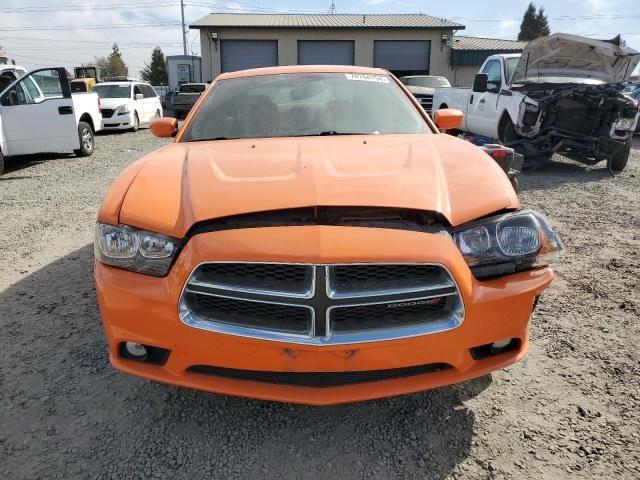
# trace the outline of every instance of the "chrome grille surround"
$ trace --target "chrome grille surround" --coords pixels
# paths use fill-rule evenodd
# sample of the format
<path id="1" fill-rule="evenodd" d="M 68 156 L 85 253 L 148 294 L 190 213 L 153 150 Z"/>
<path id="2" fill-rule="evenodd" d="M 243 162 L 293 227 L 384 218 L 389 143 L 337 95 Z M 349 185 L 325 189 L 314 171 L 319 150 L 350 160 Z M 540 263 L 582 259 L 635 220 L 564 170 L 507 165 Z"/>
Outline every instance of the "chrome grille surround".
<path id="1" fill-rule="evenodd" d="M 290 343 L 322 346 L 384 341 L 438 333 L 453 329 L 461 325 L 464 319 L 464 307 L 462 297 L 450 272 L 443 265 L 428 263 L 365 263 L 318 265 L 314 264 L 261 262 L 204 262 L 195 267 L 183 288 L 178 307 L 180 320 L 188 326 L 203 330 L 249 338 Z M 283 306 L 294 309 L 306 308 L 311 317 L 311 329 L 301 326 L 298 332 L 249 326 L 196 313 L 190 304 L 190 295 L 205 295 L 210 297 L 241 302 L 253 302 Z M 288 266 L 297 265 L 309 270 L 311 284 L 302 292 L 300 288 L 293 292 L 263 288 L 246 288 L 240 285 L 207 282 L 198 276 L 202 266 L 213 265 L 259 265 Z M 385 289 L 368 289 L 344 291 L 336 290 L 335 269 L 370 266 L 373 270 L 386 267 L 437 270 L 438 274 L 423 283 Z M 360 308 L 368 306 L 377 307 L 386 304 L 392 313 L 396 307 L 400 313 L 405 306 L 425 305 L 425 316 L 417 321 L 397 326 L 362 328 L 349 331 L 341 331 L 332 324 L 332 319 L 340 309 Z M 442 303 L 436 309 L 433 302 Z"/>

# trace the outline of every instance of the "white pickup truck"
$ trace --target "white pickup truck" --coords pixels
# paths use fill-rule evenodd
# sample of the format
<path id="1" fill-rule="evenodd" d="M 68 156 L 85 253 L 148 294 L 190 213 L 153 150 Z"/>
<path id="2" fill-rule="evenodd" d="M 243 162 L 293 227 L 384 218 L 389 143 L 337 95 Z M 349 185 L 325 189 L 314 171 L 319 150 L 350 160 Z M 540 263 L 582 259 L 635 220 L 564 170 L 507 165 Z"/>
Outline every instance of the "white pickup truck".
<path id="1" fill-rule="evenodd" d="M 4 157 L 49 152 L 73 151 L 77 156 L 90 156 L 94 150 L 94 133 L 102 128 L 99 97 L 94 93 L 78 93 L 72 95 L 65 68 L 47 68 L 33 71 L 12 82 L 0 91 L 0 175 L 4 169 Z"/>
<path id="2" fill-rule="evenodd" d="M 620 171 L 626 166 L 633 134 L 638 117 L 638 103 L 623 95 L 621 83 L 627 80 L 640 60 L 640 53 L 624 46 L 619 37 L 606 42 L 567 34 L 555 34 L 531 41 L 521 54 L 491 55 L 482 65 L 471 89 L 451 88 L 437 88 L 434 94 L 433 104 L 434 111 L 443 108 L 455 108 L 463 111 L 465 120 L 460 130 L 496 139 L 522 153 L 529 161 L 548 158 L 556 152 L 585 164 L 593 164 L 606 159 L 611 170 Z"/>

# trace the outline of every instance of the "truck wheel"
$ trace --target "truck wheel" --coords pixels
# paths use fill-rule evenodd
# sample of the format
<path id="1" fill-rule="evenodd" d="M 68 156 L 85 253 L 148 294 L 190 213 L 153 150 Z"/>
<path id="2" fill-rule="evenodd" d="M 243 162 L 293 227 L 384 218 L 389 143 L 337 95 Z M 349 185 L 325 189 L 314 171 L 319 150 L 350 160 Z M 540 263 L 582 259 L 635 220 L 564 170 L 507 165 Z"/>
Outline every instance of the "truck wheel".
<path id="1" fill-rule="evenodd" d="M 94 136 L 93 131 L 91 127 L 88 123 L 84 122 L 79 122 L 78 129 L 78 134 L 79 138 L 80 148 L 74 151 L 75 155 L 79 157 L 84 157 L 93 155 L 94 149 Z"/>
<path id="2" fill-rule="evenodd" d="M 137 132 L 139 129 L 140 121 L 139 123 L 139 118 L 137 112 L 134 112 L 134 120 L 133 125 L 131 129 L 132 132 Z"/>
<path id="3" fill-rule="evenodd" d="M 4 172 L 4 159 L 1 149 L 0 152 L 0 177 Z"/>
<path id="4" fill-rule="evenodd" d="M 625 146 L 619 151 L 619 153 L 613 156 L 609 160 L 609 164 L 612 171 L 620 172 L 623 171 L 627 164 L 630 154 L 632 139 L 630 138 L 625 142 Z"/>

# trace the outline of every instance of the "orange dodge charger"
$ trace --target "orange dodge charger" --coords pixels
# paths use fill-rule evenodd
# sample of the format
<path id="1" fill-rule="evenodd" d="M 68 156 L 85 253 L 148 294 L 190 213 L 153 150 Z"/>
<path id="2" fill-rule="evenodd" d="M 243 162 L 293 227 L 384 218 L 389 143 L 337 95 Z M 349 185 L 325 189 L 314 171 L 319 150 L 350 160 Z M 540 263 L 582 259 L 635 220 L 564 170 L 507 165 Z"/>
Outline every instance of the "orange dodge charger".
<path id="1" fill-rule="evenodd" d="M 151 124 L 154 135 L 175 137 L 174 142 L 142 158 L 125 170 L 108 191 L 98 215 L 95 246 L 95 281 L 112 364 L 119 370 L 152 380 L 223 394 L 318 405 L 357 401 L 421 391 L 474 378 L 518 361 L 528 350 L 528 323 L 538 298 L 555 276 L 548 266 L 563 247 L 542 214 L 522 208 L 507 175 L 489 155 L 467 142 L 439 132 L 461 125 L 460 111 L 436 111 L 435 124 L 411 95 L 391 74 L 381 69 L 329 66 L 301 66 L 250 70 L 220 75 L 202 96 L 179 131 L 175 119 L 163 118 Z"/>

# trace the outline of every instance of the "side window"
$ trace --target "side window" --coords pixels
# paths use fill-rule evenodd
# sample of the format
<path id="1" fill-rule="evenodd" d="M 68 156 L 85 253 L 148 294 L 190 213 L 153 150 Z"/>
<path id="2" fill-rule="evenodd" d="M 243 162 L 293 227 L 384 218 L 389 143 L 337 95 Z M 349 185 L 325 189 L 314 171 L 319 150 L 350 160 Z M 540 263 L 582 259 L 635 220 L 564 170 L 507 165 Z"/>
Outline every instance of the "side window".
<path id="1" fill-rule="evenodd" d="M 0 103 L 4 106 L 8 106 L 37 104 L 49 99 L 65 97 L 65 91 L 70 94 L 68 86 L 64 89 L 58 70 L 54 69 L 41 69 L 33 72 L 23 77 L 11 88 L 5 91 L 0 99 Z"/>
<path id="2" fill-rule="evenodd" d="M 487 82 L 487 91 L 493 93 L 498 93 L 500 90 L 502 82 L 501 66 L 499 60 L 490 60 L 487 64 L 481 73 L 486 73 L 488 77 Z"/>
<path id="3" fill-rule="evenodd" d="M 152 98 L 157 96 L 155 93 L 154 89 L 149 85 L 141 85 L 142 90 L 145 98 Z"/>
<path id="4" fill-rule="evenodd" d="M 133 95 L 134 93 L 134 100 L 136 97 L 136 95 L 141 94 L 143 93 L 140 88 L 140 85 L 135 85 Z"/>

